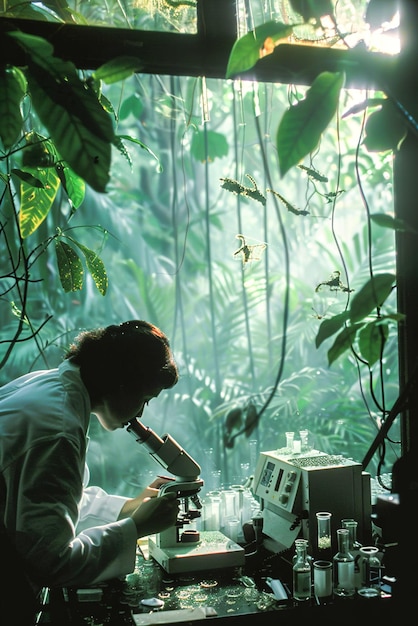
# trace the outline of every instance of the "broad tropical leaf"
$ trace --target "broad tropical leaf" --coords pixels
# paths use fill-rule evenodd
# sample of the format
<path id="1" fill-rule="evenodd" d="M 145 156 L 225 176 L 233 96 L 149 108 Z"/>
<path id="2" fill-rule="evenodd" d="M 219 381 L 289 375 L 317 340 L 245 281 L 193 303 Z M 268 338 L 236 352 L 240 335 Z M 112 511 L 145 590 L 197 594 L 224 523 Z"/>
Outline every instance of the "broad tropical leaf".
<path id="1" fill-rule="evenodd" d="M 345 327 L 337 336 L 332 346 L 328 352 L 328 364 L 330 365 L 340 356 L 346 351 L 350 350 L 355 341 L 357 332 L 364 325 L 360 324 L 356 324 L 349 326 Z"/>
<path id="2" fill-rule="evenodd" d="M 79 208 L 85 196 L 85 181 L 79 176 L 64 162 L 57 164 L 56 169 L 58 175 L 71 203 L 75 209 Z"/>
<path id="3" fill-rule="evenodd" d="M 290 168 L 296 165 L 316 148 L 324 131 L 336 113 L 341 89 L 344 83 L 344 73 L 336 73 L 324 72 L 319 74 L 306 93 L 305 99 L 290 107 L 284 114 L 278 128 L 276 141 L 279 159 L 280 175 L 284 176 Z"/>
<path id="4" fill-rule="evenodd" d="M 27 76 L 30 93 L 34 106 L 41 120 L 49 132 L 61 156 L 77 174 L 81 176 L 92 188 L 99 192 L 104 192 L 108 181 L 111 158 L 111 147 L 114 137 L 113 127 L 111 117 L 100 104 L 94 91 L 81 81 L 73 64 L 54 57 L 52 46 L 41 38 L 18 32 L 8 33 L 17 39 L 28 54 L 28 63 Z"/>
<path id="5" fill-rule="evenodd" d="M 336 315 L 329 319 L 325 319 L 321 324 L 317 335 L 315 340 L 315 344 L 317 348 L 328 338 L 337 332 L 344 324 L 349 318 L 349 311 L 343 311 L 345 312 Z"/>
<path id="6" fill-rule="evenodd" d="M 122 103 L 119 112 L 119 119 L 122 120 L 126 119 L 131 113 L 136 119 L 139 119 L 143 112 L 144 106 L 142 101 L 138 94 L 134 93 L 125 99 Z"/>
<path id="7" fill-rule="evenodd" d="M 381 109 L 374 112 L 368 117 L 365 127 L 365 137 L 363 142 L 366 148 L 371 152 L 392 151 L 397 151 L 405 138 L 407 133 L 406 125 L 398 112 L 390 101 L 387 100 L 383 102 Z"/>
<path id="8" fill-rule="evenodd" d="M 262 56 L 262 52 L 263 46 L 266 40 L 272 40 L 273 47 L 279 40 L 289 37 L 293 31 L 293 27 L 276 21 L 271 21 L 257 27 L 236 41 L 232 49 L 228 62 L 226 73 L 226 78 L 231 78 L 235 75 L 252 68 Z"/>
<path id="9" fill-rule="evenodd" d="M 387 339 L 389 334 L 389 330 L 387 322 L 383 323 L 379 320 L 366 324 L 360 331 L 358 336 L 359 342 L 359 350 L 361 355 L 368 363 L 370 367 L 380 359 Z"/>
<path id="10" fill-rule="evenodd" d="M 4 147 L 8 151 L 18 140 L 22 130 L 23 121 L 20 106 L 22 100 L 26 92 L 26 80 L 23 73 L 16 67 L 0 68 L 0 137 Z"/>
<path id="11" fill-rule="evenodd" d="M 395 275 L 388 273 L 383 273 L 372 278 L 361 288 L 351 300 L 350 313 L 350 319 L 352 323 L 362 320 L 375 309 L 381 307 L 384 302 L 392 291 L 396 279 Z"/>
<path id="12" fill-rule="evenodd" d="M 209 130 L 205 132 L 199 131 L 194 134 L 192 139 L 191 150 L 192 155 L 197 161 L 204 162 L 208 161 L 211 162 L 216 158 L 221 158 L 228 155 L 228 143 L 224 134 Z"/>
<path id="13" fill-rule="evenodd" d="M 26 238 L 34 232 L 47 217 L 60 185 L 60 180 L 56 172 L 53 168 L 39 169 L 41 168 L 26 168 L 25 172 L 40 182 L 43 186 L 35 186 L 22 179 L 21 186 L 21 201 L 19 217 L 20 230 L 22 238 Z"/>
<path id="14" fill-rule="evenodd" d="M 406 223 L 403 219 L 394 217 L 384 213 L 379 214 L 371 214 L 370 219 L 376 224 L 380 226 L 385 228 L 389 228 L 395 230 L 399 232 L 409 232 L 413 233 L 418 234 L 418 231 L 413 228 Z"/>
<path id="15" fill-rule="evenodd" d="M 93 74 L 96 80 L 100 80 L 107 84 L 111 84 L 125 79 L 131 76 L 142 68 L 143 64 L 137 57 L 125 56 L 115 58 L 99 67 Z"/>

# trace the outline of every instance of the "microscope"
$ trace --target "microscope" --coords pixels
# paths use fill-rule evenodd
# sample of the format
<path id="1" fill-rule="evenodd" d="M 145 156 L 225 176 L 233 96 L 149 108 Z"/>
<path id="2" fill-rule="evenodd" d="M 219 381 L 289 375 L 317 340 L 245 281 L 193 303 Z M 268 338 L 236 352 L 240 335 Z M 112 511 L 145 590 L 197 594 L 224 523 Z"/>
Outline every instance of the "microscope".
<path id="1" fill-rule="evenodd" d="M 186 572 L 230 566 L 240 566 L 244 564 L 244 549 L 218 531 L 201 531 L 186 528 L 201 515 L 202 504 L 198 494 L 204 484 L 203 480 L 199 477 L 201 469 L 197 462 L 167 433 L 161 437 L 135 417 L 127 426 L 127 430 L 139 444 L 143 444 L 157 463 L 174 476 L 173 480 L 161 486 L 159 496 L 171 492 L 175 492 L 180 503 L 180 510 L 176 525 L 148 538 L 149 554 L 169 573 Z"/>

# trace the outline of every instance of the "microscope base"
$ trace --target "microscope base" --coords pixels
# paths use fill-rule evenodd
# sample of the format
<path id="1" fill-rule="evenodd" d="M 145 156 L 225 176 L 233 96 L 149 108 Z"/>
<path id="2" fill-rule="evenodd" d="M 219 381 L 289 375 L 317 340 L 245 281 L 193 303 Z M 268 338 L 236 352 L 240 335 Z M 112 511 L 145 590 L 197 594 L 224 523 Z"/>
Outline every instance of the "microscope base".
<path id="1" fill-rule="evenodd" d="M 225 568 L 230 567 L 236 567 L 244 565 L 245 557 L 245 553 L 243 548 L 218 531 L 202 531 L 198 542 L 191 544 L 185 544 L 179 543 L 175 546 L 162 548 L 157 545 L 153 538 L 149 538 L 149 553 L 161 566 L 168 573 L 177 573 Z"/>

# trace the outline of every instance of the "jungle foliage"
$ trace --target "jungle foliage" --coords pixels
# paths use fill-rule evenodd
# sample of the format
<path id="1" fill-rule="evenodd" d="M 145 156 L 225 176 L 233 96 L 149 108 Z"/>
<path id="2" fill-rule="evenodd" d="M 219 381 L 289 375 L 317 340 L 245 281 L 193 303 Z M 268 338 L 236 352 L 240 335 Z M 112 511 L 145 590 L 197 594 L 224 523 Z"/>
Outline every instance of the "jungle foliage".
<path id="1" fill-rule="evenodd" d="M 30 369 L 55 366 L 77 329 L 135 318 L 150 319 L 169 334 L 182 374 L 178 387 L 155 403 L 154 429 L 171 431 L 201 461 L 205 475 L 220 467 L 226 482 L 244 480 L 255 441 L 257 450 L 282 447 L 286 430 L 309 430 L 311 444 L 318 449 L 343 454 L 360 462 L 397 394 L 397 323 L 394 230 L 408 227 L 393 220 L 391 200 L 391 161 L 407 130 L 382 91 L 360 98 L 344 89 L 344 72 L 322 74 L 307 88 L 247 83 L 232 78 L 258 61 L 261 51 L 276 46 L 292 27 L 274 22 L 263 24 L 236 41 L 224 81 L 142 75 L 138 58 L 119 58 L 93 72 L 81 72 L 69 62 L 56 58 L 50 43 L 15 29 L 8 34 L 8 45 L 24 47 L 28 61 L 25 67 L 3 66 L 0 77 L 1 195 L 0 236 L 2 241 L 0 318 L 2 327 L 0 369 L 3 382 Z M 135 448 L 121 432 L 115 439 L 125 461 L 108 467 L 101 460 L 116 444 L 92 424 L 92 470 L 106 487 L 136 490 Z M 397 452 L 397 443 L 390 441 L 373 468 L 389 467 Z M 395 116 L 398 133 L 382 142 L 381 128 L 388 128 L 387 117 Z"/>

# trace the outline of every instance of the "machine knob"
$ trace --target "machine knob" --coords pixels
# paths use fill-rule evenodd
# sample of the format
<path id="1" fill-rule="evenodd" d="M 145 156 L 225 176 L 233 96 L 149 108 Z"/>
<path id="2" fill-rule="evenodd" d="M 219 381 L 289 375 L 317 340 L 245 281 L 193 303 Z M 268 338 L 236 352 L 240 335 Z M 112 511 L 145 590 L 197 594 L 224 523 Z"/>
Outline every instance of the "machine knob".
<path id="1" fill-rule="evenodd" d="M 279 498 L 280 503 L 283 504 L 287 504 L 289 500 L 289 496 L 286 494 L 281 494 Z"/>
<path id="2" fill-rule="evenodd" d="M 292 471 L 288 473 L 288 480 L 292 482 L 294 482 L 296 480 L 296 476 L 297 476 L 296 472 Z"/>

